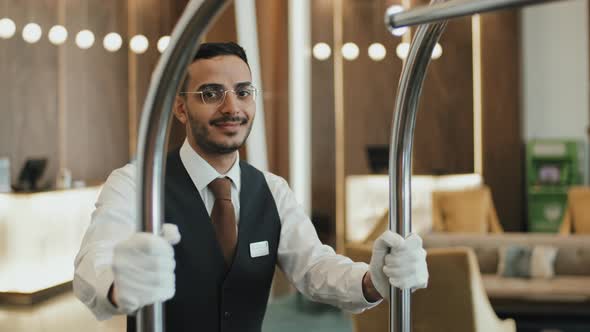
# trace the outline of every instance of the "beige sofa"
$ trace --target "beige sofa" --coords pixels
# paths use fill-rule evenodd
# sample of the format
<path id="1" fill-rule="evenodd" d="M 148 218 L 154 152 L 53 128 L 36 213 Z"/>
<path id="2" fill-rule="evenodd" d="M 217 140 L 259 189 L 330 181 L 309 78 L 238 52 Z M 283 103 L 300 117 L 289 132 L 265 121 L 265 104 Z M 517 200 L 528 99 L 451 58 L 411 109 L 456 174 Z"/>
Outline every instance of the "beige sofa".
<path id="1" fill-rule="evenodd" d="M 565 236 L 554 234 L 528 233 L 511 233 L 478 235 L 474 234 L 431 233 L 423 236 L 425 248 L 443 248 L 465 246 L 473 248 L 478 260 L 485 290 L 492 302 L 505 307 L 512 304 L 530 308 L 535 305 L 548 304 L 553 305 L 551 311 L 560 309 L 554 304 L 567 304 L 568 310 L 572 311 L 572 305 L 580 311 L 590 313 L 590 235 L 575 235 Z M 527 247 L 544 246 L 557 247 L 557 253 L 554 264 L 554 276 L 549 278 L 511 278 L 500 276 L 498 270 L 501 249 L 514 245 Z"/>

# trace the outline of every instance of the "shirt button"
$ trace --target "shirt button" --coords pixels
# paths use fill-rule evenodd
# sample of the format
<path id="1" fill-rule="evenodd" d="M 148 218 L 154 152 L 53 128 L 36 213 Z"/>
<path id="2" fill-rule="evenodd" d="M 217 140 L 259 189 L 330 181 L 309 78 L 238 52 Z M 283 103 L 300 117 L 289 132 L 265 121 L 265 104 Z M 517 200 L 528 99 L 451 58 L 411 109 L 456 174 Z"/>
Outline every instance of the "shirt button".
<path id="1" fill-rule="evenodd" d="M 231 317 L 231 313 L 227 311 L 225 311 L 223 315 L 223 318 L 227 320 Z"/>

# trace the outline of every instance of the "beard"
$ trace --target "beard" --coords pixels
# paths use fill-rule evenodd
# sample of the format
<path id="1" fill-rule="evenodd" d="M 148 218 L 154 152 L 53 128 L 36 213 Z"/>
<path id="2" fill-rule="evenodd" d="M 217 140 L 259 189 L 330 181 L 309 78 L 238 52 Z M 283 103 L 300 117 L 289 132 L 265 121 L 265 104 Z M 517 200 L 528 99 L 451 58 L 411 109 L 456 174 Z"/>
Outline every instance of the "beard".
<path id="1" fill-rule="evenodd" d="M 208 126 L 200 122 L 196 119 L 192 117 L 190 112 L 187 112 L 189 123 L 190 133 L 196 143 L 205 153 L 212 154 L 228 154 L 234 152 L 243 146 L 251 131 L 253 122 L 253 120 L 249 125 L 247 117 L 235 116 L 225 116 L 209 121 L 208 125 L 214 125 L 230 121 L 239 122 L 241 126 L 248 125 L 246 134 L 243 139 L 239 142 L 231 144 L 226 144 L 214 141 L 210 138 L 210 134 Z M 239 134 L 237 132 L 234 136 Z"/>

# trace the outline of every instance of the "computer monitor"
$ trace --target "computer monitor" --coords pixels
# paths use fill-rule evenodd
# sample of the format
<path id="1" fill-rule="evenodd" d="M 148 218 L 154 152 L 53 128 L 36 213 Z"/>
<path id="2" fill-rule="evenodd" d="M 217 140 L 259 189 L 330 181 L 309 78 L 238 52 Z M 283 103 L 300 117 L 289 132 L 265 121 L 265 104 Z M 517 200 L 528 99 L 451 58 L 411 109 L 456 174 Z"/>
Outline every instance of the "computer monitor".
<path id="1" fill-rule="evenodd" d="M 39 158 L 35 159 L 27 159 L 19 175 L 18 179 L 18 183 L 15 189 L 22 191 L 33 191 L 38 190 L 38 181 L 42 176 L 47 164 L 47 159 L 43 158 Z"/>
<path id="2" fill-rule="evenodd" d="M 389 166 L 389 145 L 367 145 L 366 150 L 369 163 L 369 168 L 373 174 L 386 174 L 388 170 Z"/>

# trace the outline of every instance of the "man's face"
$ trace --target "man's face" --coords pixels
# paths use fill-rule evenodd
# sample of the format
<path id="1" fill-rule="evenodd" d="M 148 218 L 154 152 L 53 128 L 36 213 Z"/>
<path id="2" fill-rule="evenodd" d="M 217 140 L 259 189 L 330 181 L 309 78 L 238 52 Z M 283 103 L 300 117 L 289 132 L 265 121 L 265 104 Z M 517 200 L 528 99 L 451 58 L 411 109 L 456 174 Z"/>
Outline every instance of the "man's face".
<path id="1" fill-rule="evenodd" d="M 202 152 L 209 154 L 224 154 L 234 152 L 243 145 L 250 132 L 255 114 L 255 103 L 252 96 L 247 97 L 247 88 L 251 86 L 251 73 L 246 63 L 237 56 L 219 56 L 209 59 L 200 59 L 192 63 L 188 69 L 190 79 L 187 85 L 187 92 L 191 92 L 183 96 L 180 102 L 180 107 L 184 107 L 184 112 L 177 113 L 178 119 L 186 125 L 187 135 Z M 223 95 L 224 90 L 235 90 L 236 94 L 230 91 L 225 93 L 225 97 L 221 103 L 211 103 L 212 96 Z"/>

